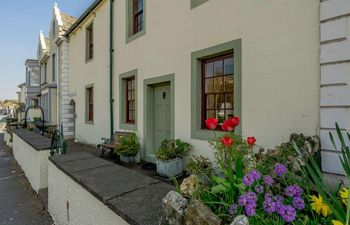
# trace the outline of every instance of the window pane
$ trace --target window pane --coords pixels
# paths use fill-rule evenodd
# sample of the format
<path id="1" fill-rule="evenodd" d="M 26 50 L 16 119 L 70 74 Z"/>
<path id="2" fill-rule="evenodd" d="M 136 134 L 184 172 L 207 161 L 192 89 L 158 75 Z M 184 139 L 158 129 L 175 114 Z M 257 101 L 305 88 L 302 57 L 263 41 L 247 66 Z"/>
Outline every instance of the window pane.
<path id="1" fill-rule="evenodd" d="M 216 102 L 215 100 L 217 108 L 218 109 L 225 109 L 225 104 L 224 104 L 225 102 L 225 98 L 224 94 L 217 94 L 216 97 Z"/>
<path id="2" fill-rule="evenodd" d="M 205 77 L 212 77 L 213 75 L 213 63 L 206 63 L 205 66 Z"/>
<path id="3" fill-rule="evenodd" d="M 132 91 L 128 91 L 128 100 L 132 100 Z"/>
<path id="4" fill-rule="evenodd" d="M 226 102 L 231 104 L 233 106 L 231 107 L 229 108 L 233 108 L 234 99 L 233 94 L 226 94 Z"/>
<path id="5" fill-rule="evenodd" d="M 230 59 L 225 59 L 224 62 L 224 74 L 233 74 L 233 58 L 228 58 Z"/>
<path id="6" fill-rule="evenodd" d="M 134 101 L 130 101 L 129 104 L 129 110 L 135 110 L 134 104 L 135 106 Z"/>
<path id="7" fill-rule="evenodd" d="M 213 88 L 214 79 L 210 78 L 208 79 L 206 79 L 205 82 L 205 93 L 213 93 L 214 89 Z"/>
<path id="8" fill-rule="evenodd" d="M 225 76 L 225 90 L 226 94 L 228 92 L 233 93 L 234 84 L 233 75 L 229 75 L 231 76 Z"/>
<path id="9" fill-rule="evenodd" d="M 217 108 L 215 106 L 215 95 L 207 95 L 206 105 L 207 109 L 213 109 Z"/>
<path id="10" fill-rule="evenodd" d="M 216 77 L 218 78 L 214 78 L 214 92 L 217 93 L 223 93 L 224 91 L 224 86 L 223 77 Z"/>
<path id="11" fill-rule="evenodd" d="M 207 110 L 206 117 L 207 118 L 216 118 L 216 111 L 214 110 Z"/>
<path id="12" fill-rule="evenodd" d="M 143 11 L 143 0 L 139 0 L 138 3 L 138 7 L 139 13 L 142 9 Z"/>
<path id="13" fill-rule="evenodd" d="M 223 61 L 219 60 L 221 61 L 218 61 L 214 62 L 214 75 L 217 76 L 223 75 Z"/>

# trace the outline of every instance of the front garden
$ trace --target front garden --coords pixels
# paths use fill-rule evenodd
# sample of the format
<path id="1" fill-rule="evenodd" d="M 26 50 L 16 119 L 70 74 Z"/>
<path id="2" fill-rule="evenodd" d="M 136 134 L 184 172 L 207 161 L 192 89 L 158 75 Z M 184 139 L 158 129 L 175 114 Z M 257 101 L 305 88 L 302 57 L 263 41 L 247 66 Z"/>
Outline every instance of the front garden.
<path id="1" fill-rule="evenodd" d="M 207 129 L 213 130 L 213 139 L 210 143 L 215 153 L 217 168 L 215 168 L 209 160 L 201 156 L 193 156 L 190 160 L 187 169 L 190 175 L 178 188 L 178 192 L 191 201 L 198 200 L 207 205 L 216 216 L 221 220 L 221 224 L 306 224 L 331 224 L 336 225 L 349 224 L 349 216 L 350 212 L 348 187 L 341 183 L 336 188 L 332 188 L 327 185 L 320 168 L 319 141 L 317 137 L 307 137 L 303 135 L 293 134 L 289 142 L 277 146 L 275 150 L 263 151 L 256 151 L 258 141 L 253 137 L 244 138 L 234 133 L 235 127 L 239 125 L 239 117 L 224 121 L 220 126 L 215 118 L 209 118 L 206 122 Z M 342 163 L 347 179 L 350 175 L 350 152 L 337 125 L 338 138 L 331 137 L 333 143 L 340 142 L 341 146 Z M 227 131 L 224 135 L 218 136 L 216 130 Z M 348 133 L 346 138 L 350 140 L 350 136 Z"/>

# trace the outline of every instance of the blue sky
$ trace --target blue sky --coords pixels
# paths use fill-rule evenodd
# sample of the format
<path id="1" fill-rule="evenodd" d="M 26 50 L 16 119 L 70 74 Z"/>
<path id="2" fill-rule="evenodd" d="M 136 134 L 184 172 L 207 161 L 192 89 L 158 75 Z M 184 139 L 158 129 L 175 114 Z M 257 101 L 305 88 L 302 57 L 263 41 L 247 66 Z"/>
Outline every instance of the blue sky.
<path id="1" fill-rule="evenodd" d="M 79 17 L 84 11 L 94 0 L 15 0 L 1 0 L 0 27 L 0 100 L 16 98 L 17 85 L 25 81 L 25 70 L 24 63 L 26 58 L 35 58 L 37 49 L 38 35 L 41 29 L 46 36 L 48 33 L 54 2 L 57 2 L 61 12 L 64 12 L 76 17 Z"/>

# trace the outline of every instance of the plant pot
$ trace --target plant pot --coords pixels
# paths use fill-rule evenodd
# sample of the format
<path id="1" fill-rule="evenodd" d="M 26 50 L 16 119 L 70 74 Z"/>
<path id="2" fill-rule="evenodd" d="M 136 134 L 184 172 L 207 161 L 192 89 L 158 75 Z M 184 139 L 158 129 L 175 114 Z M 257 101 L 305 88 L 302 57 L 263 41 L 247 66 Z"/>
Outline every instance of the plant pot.
<path id="1" fill-rule="evenodd" d="M 184 165 L 183 158 L 175 158 L 177 159 L 165 160 L 156 160 L 157 169 L 157 173 L 161 176 L 162 176 L 170 178 L 176 177 L 182 174 L 184 170 Z"/>
<path id="2" fill-rule="evenodd" d="M 136 162 L 136 156 L 126 156 L 120 155 L 120 161 L 126 163 L 132 163 Z"/>

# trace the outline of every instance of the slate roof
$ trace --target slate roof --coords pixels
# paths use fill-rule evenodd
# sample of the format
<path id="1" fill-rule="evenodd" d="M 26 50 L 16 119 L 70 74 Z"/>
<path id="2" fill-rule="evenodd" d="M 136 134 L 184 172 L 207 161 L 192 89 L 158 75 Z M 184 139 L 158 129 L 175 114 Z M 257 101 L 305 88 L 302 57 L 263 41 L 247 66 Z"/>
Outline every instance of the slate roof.
<path id="1" fill-rule="evenodd" d="M 63 24 L 62 31 L 65 32 L 77 21 L 77 18 L 61 12 L 61 16 Z"/>

